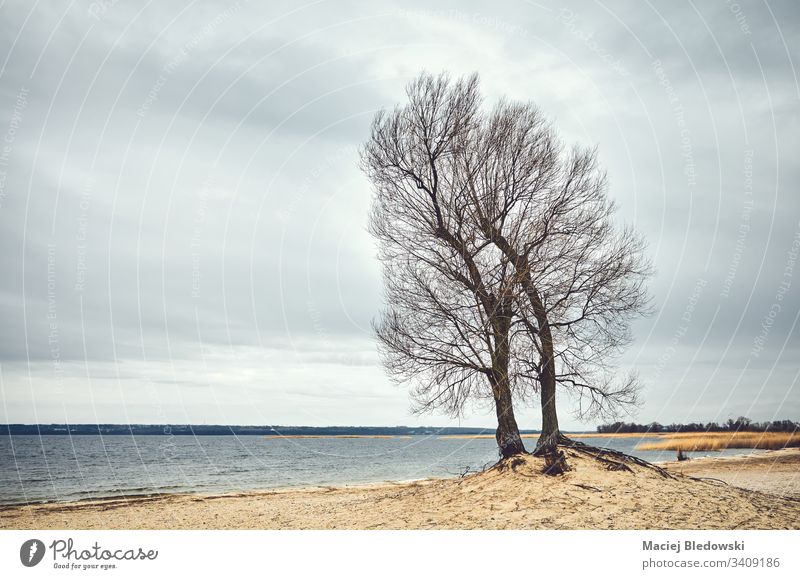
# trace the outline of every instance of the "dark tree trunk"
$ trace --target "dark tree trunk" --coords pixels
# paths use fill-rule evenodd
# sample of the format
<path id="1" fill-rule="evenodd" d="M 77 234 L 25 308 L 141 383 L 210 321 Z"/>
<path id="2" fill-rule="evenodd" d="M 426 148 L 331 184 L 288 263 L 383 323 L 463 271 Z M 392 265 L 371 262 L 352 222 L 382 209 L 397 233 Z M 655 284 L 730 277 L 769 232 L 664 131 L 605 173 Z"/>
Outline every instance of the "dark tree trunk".
<path id="1" fill-rule="evenodd" d="M 510 312 L 504 310 L 495 322 L 496 350 L 494 354 L 492 374 L 490 378 L 493 392 L 498 423 L 496 438 L 500 453 L 504 459 L 525 452 L 513 409 L 513 400 L 508 375 L 510 356 L 508 341 L 510 326 Z M 506 304 L 505 309 L 511 307 Z"/>
<path id="2" fill-rule="evenodd" d="M 556 404 L 556 392 L 555 369 L 552 338 L 549 327 L 545 319 L 544 325 L 540 320 L 540 330 L 542 349 L 540 380 L 540 387 L 542 422 L 541 434 L 537 442 L 535 454 L 540 455 L 545 455 L 556 451 L 560 436 Z"/>
<path id="3" fill-rule="evenodd" d="M 503 458 L 507 458 L 519 454 L 525 453 L 525 449 L 520 435 L 513 408 L 510 389 L 508 387 L 507 381 L 501 380 L 494 390 L 496 414 L 497 414 L 498 427 L 496 431 L 496 439 L 500 453 Z"/>
<path id="4" fill-rule="evenodd" d="M 562 471 L 568 469 L 563 453 L 558 452 L 558 443 L 561 438 L 558 422 L 556 402 L 556 375 L 553 340 L 545 306 L 533 283 L 527 258 L 518 254 L 505 238 L 487 224 L 485 228 L 495 243 L 514 265 L 515 269 L 518 273 L 524 290 L 532 307 L 537 321 L 542 351 L 539 374 L 542 418 L 542 430 L 533 454 L 548 457 L 548 466 L 551 461 L 556 465 L 552 470 L 556 472 L 559 464 L 563 467 Z"/>
<path id="5" fill-rule="evenodd" d="M 529 278 L 526 284 L 526 292 L 532 305 L 539 329 L 541 348 L 540 371 L 539 375 L 542 418 L 542 430 L 535 449 L 534 454 L 545 458 L 546 465 L 545 474 L 560 474 L 570 469 L 564 453 L 557 448 L 562 437 L 558 423 L 556 400 L 556 375 L 553 340 L 547 313 L 541 298 Z"/>

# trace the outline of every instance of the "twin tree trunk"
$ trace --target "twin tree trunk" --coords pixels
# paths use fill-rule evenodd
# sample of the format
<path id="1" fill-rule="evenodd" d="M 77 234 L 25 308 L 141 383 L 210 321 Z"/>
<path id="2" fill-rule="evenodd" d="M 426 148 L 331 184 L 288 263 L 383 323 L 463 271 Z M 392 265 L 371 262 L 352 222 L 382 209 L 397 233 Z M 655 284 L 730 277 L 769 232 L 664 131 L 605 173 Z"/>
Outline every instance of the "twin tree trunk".
<path id="1" fill-rule="evenodd" d="M 533 308 L 538 323 L 541 348 L 540 370 L 539 374 L 542 420 L 542 430 L 534 454 L 545 459 L 545 474 L 558 475 L 570 470 L 564 452 L 557 449 L 562 436 L 559 429 L 556 404 L 556 374 L 553 341 L 545 307 L 529 277 L 524 283 L 526 291 Z M 490 378 L 494 396 L 498 423 L 496 438 L 502 457 L 506 458 L 525 452 L 514 413 L 512 395 L 508 378 L 509 356 L 508 338 L 510 323 L 510 316 L 501 316 L 494 329 L 498 338 L 498 346 L 493 359 L 493 366 Z"/>
<path id="2" fill-rule="evenodd" d="M 554 474 L 568 470 L 564 455 L 558 449 L 558 444 L 561 438 L 558 422 L 556 403 L 556 375 L 553 340 L 546 309 L 530 275 L 530 267 L 526 257 L 518 253 L 498 231 L 486 220 L 484 221 L 484 232 L 513 264 L 532 307 L 537 321 L 541 347 L 540 370 L 539 374 L 542 420 L 542 430 L 533 454 L 546 457 L 547 471 Z M 500 431 L 498 428 L 498 444 Z"/>

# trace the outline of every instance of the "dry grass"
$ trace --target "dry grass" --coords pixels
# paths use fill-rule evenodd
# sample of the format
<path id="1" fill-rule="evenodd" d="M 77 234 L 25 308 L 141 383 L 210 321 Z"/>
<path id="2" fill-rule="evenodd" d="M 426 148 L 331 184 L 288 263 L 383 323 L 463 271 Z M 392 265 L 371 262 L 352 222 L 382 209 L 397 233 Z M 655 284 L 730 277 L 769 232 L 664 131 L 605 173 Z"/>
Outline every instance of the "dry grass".
<path id="1" fill-rule="evenodd" d="M 696 451 L 721 450 L 731 448 L 763 449 L 774 450 L 793 447 L 800 447 L 800 433 L 754 432 L 695 432 L 693 433 L 677 433 L 664 435 L 664 440 L 656 442 L 647 442 L 637 445 L 636 450 L 679 450 L 691 452 Z"/>
<path id="2" fill-rule="evenodd" d="M 565 433 L 570 438 L 648 438 L 661 437 L 666 435 L 661 433 L 647 432 L 615 432 L 611 433 Z"/>

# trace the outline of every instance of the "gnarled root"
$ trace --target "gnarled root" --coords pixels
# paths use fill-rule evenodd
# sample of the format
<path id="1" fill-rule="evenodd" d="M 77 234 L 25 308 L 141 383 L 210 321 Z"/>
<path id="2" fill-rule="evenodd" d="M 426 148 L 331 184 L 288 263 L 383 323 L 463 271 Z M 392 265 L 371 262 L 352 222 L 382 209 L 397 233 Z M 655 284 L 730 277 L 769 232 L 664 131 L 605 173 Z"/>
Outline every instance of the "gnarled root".
<path id="1" fill-rule="evenodd" d="M 558 475 L 563 474 L 571 469 L 566 460 L 566 454 L 562 451 L 557 449 L 553 452 L 550 452 L 544 456 L 545 462 L 545 466 L 543 473 L 547 475 Z"/>
<path id="2" fill-rule="evenodd" d="M 628 464 L 633 464 L 654 470 L 662 476 L 666 478 L 674 479 L 675 477 L 664 469 L 654 464 L 639 458 L 612 449 L 587 445 L 581 442 L 570 439 L 566 436 L 560 435 L 559 440 L 559 445 L 574 451 L 585 454 L 606 465 L 609 470 L 623 470 L 633 472 Z"/>
<path id="3" fill-rule="evenodd" d="M 556 432 L 546 437 L 540 437 L 533 455 L 545 458 L 545 466 L 543 473 L 549 475 L 558 475 L 563 474 L 571 469 L 567 462 L 565 453 L 557 447 L 563 437 L 560 433 Z"/>

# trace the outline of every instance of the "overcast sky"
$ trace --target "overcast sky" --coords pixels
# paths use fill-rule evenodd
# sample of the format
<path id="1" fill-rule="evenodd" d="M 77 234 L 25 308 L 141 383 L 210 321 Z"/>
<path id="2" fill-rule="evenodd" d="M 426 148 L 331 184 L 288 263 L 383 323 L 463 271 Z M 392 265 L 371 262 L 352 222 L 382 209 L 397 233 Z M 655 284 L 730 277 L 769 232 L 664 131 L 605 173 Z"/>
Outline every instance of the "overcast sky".
<path id="1" fill-rule="evenodd" d="M 411 416 L 407 390 L 390 384 L 380 367 L 369 323 L 381 306 L 381 283 L 374 245 L 365 228 L 371 188 L 357 168 L 357 151 L 375 111 L 402 101 L 404 85 L 421 70 L 478 73 L 489 104 L 502 96 L 536 102 L 569 141 L 597 145 L 623 219 L 646 235 L 658 273 L 651 286 L 658 314 L 639 323 L 624 365 L 638 368 L 646 387 L 636 421 L 723 420 L 743 414 L 759 420 L 800 417 L 800 263 L 800 85 L 800 9 L 796 2 L 573 2 L 456 2 L 379 2 L 150 2 L 144 9 L 129 1 L 71 2 L 6 1 L 0 10 L 0 422 L 99 422 L 250 423 L 328 425 L 454 424 L 492 426 L 494 415 L 479 407 L 459 422 L 438 415 Z M 571 418 L 567 399 L 562 400 L 562 428 L 592 428 Z M 540 427 L 536 408 L 520 410 L 522 428 Z"/>

